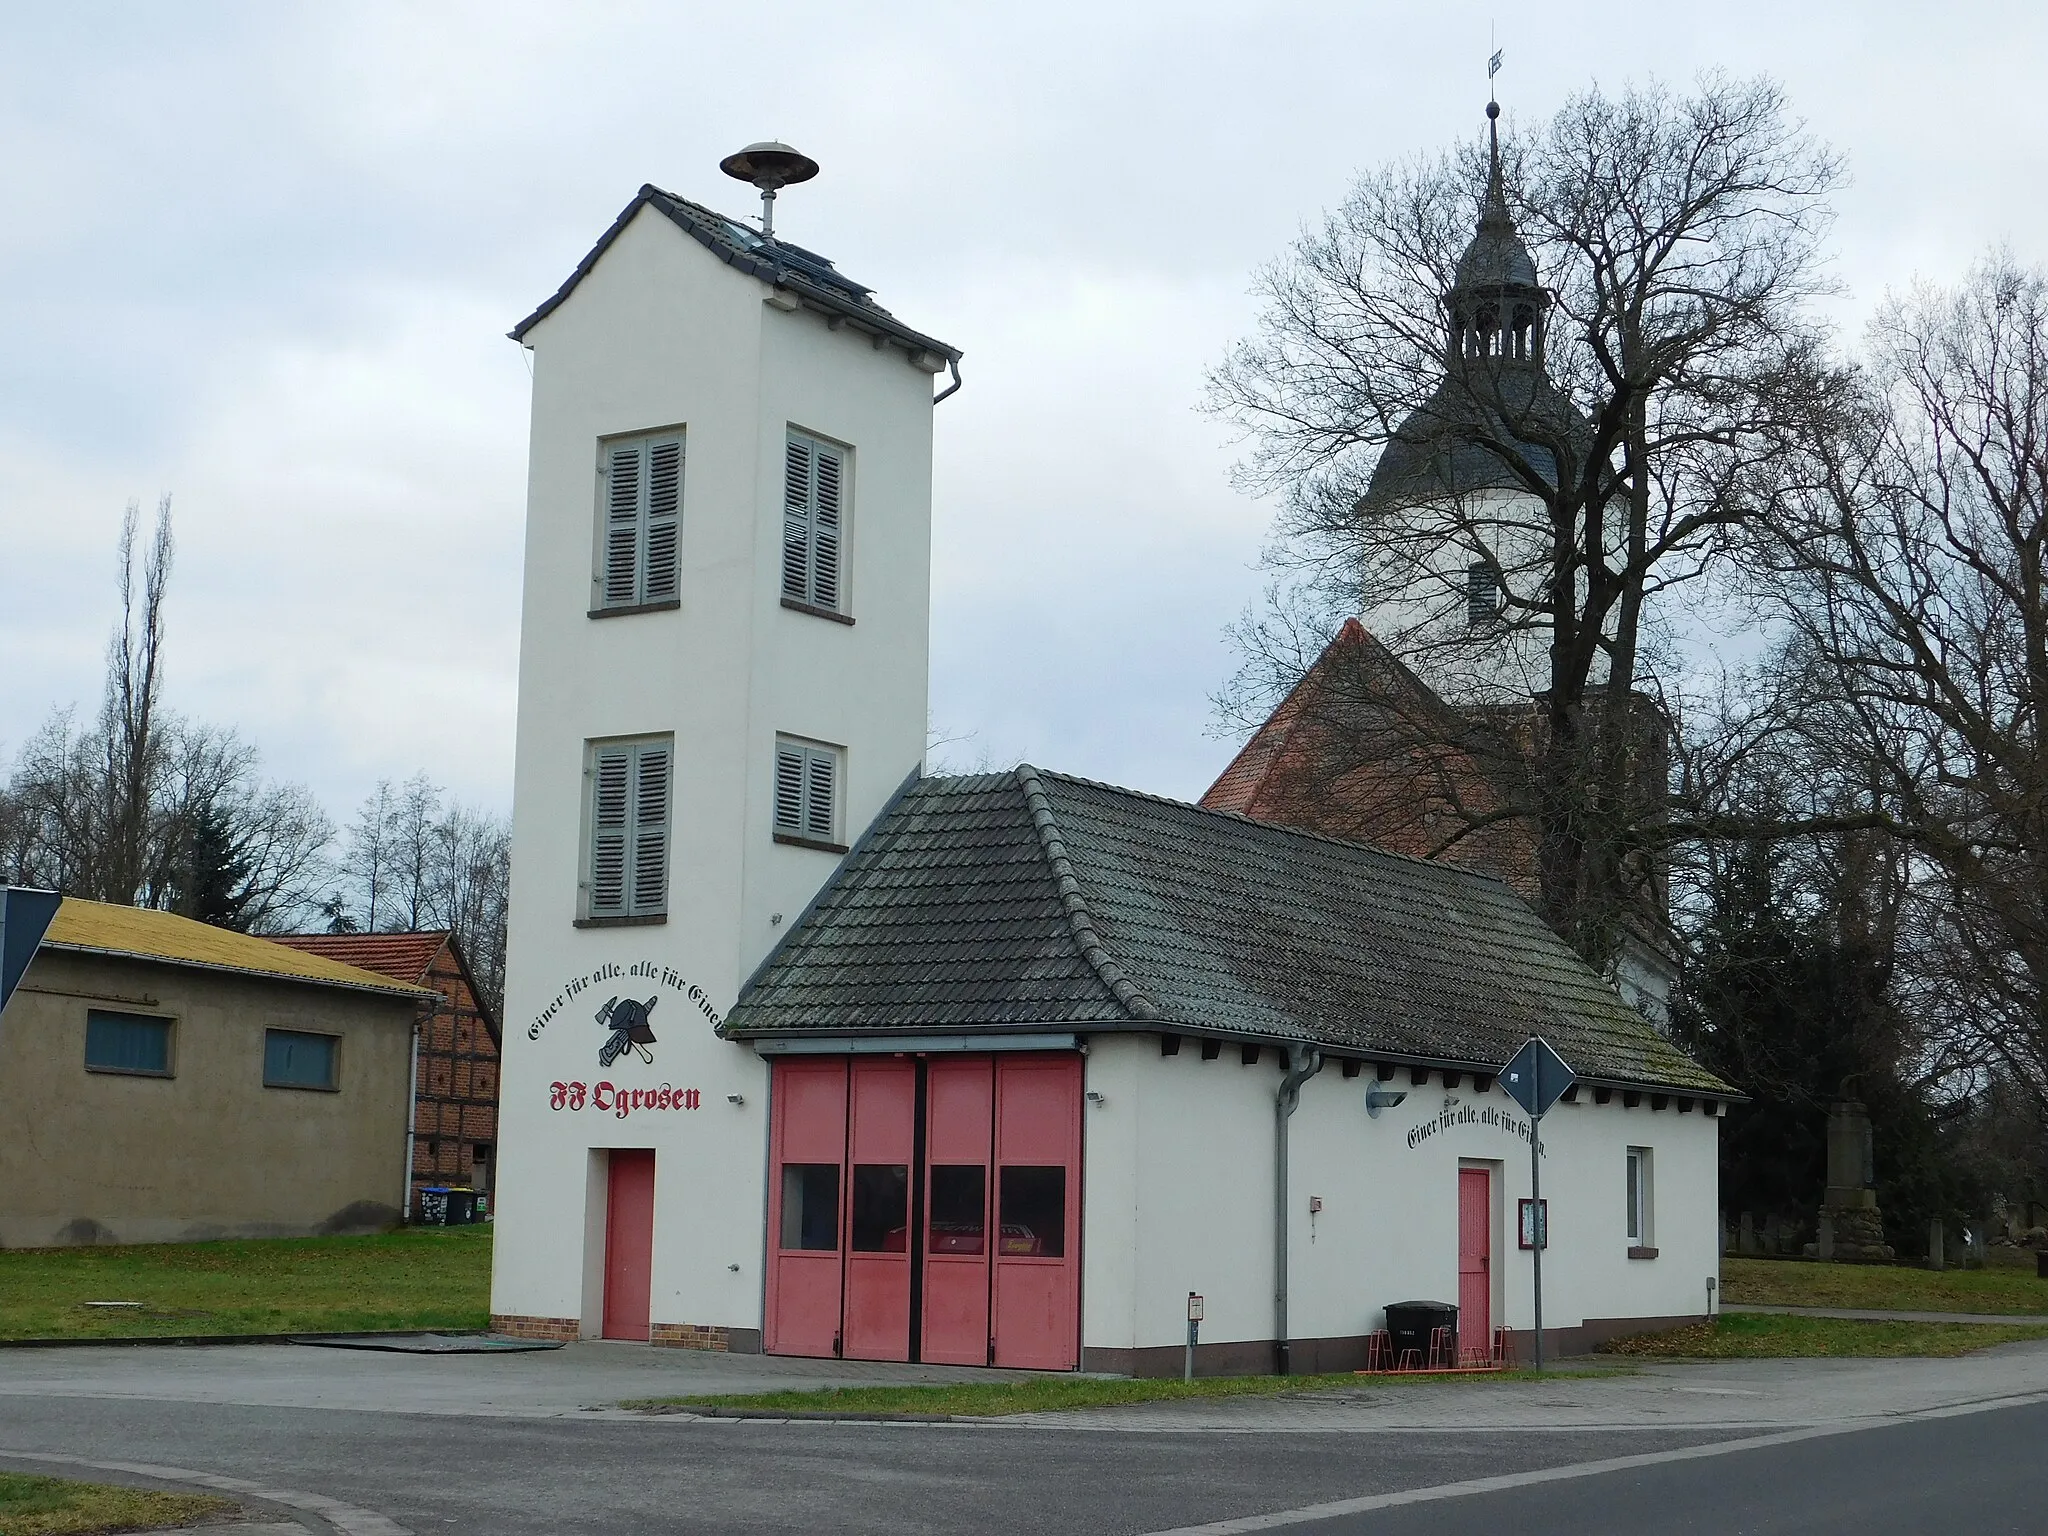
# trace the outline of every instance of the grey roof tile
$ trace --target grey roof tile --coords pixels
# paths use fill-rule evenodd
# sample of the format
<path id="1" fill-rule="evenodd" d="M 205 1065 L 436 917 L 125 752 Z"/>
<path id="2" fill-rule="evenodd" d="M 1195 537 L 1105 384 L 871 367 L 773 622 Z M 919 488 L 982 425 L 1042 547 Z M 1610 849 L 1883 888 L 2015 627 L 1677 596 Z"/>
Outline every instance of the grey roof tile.
<path id="1" fill-rule="evenodd" d="M 1720 1094 L 1729 1087 L 1684 1056 L 1570 951 L 1512 890 L 1488 876 L 1023 766 L 1016 773 L 923 779 L 906 788 L 743 992 L 724 1026 L 730 1037 L 1041 1028 L 1179 1030 L 1308 1043 L 1357 1054 L 1484 1067 L 1502 1065 L 1530 1034 L 1543 1034 L 1583 1077 Z"/>

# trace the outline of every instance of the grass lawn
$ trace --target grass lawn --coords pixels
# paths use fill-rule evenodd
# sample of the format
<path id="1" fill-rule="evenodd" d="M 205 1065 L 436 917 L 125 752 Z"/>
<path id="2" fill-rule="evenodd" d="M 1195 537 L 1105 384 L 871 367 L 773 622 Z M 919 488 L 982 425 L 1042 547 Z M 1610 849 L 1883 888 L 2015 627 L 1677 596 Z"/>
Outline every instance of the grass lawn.
<path id="1" fill-rule="evenodd" d="M 1668 1331 L 1617 1338 L 1604 1347 L 1606 1353 L 1640 1357 L 1697 1359 L 1826 1357 L 1958 1356 L 1995 1345 L 2048 1337 L 2048 1326 L 1952 1323 L 1870 1322 L 1783 1314 L 1725 1314 L 1713 1320 Z"/>
<path id="2" fill-rule="evenodd" d="M 1931 1271 L 1912 1267 L 1842 1264 L 1726 1257 L 1722 1267 L 1722 1297 L 1726 1302 L 2023 1315 L 2048 1313 L 2048 1282 L 2036 1277 L 2031 1253 L 2024 1264 L 1994 1264 L 1978 1270 Z"/>
<path id="3" fill-rule="evenodd" d="M 375 1236 L 0 1251 L 0 1339 L 75 1338 L 486 1328 L 492 1229 L 483 1224 L 471 1227 L 411 1229 Z M 85 1307 L 90 1301 L 140 1301 L 142 1308 Z"/>
<path id="4" fill-rule="evenodd" d="M 1540 1379 L 1530 1370 L 1464 1375 L 1362 1376 L 1350 1373 L 1318 1375 L 1208 1377 L 1195 1380 L 1100 1378 L 1054 1375 L 1006 1383 L 967 1383 L 908 1386 L 870 1386 L 734 1395 L 704 1395 L 633 1400 L 620 1406 L 647 1410 L 733 1408 L 780 1413 L 810 1412 L 990 1416 L 1186 1399 L 1366 1391 L 1388 1382 L 1504 1382 Z M 1573 1375 L 1629 1374 L 1626 1368 L 1573 1369 Z"/>
<path id="5" fill-rule="evenodd" d="M 234 1512 L 239 1507 L 231 1500 L 218 1497 L 102 1485 L 0 1472 L 0 1536 L 84 1536 L 191 1525 Z"/>

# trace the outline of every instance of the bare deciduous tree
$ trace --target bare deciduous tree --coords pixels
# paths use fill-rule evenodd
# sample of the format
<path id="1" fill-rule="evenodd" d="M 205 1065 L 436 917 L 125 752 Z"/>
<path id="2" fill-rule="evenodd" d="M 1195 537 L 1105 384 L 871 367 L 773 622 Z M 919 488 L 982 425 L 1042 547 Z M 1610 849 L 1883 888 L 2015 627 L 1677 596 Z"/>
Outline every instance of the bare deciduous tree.
<path id="1" fill-rule="evenodd" d="M 2048 1103 L 2048 276 L 1996 254 L 1953 289 L 1925 287 L 1887 305 L 1873 324 L 1865 409 L 1851 431 L 1814 438 L 1810 478 L 1787 486 L 1767 568 L 1807 662 L 1802 730 L 1825 729 L 1821 750 L 1854 783 L 1872 815 L 1908 840 L 1933 914 L 1922 948 L 1943 977 L 1947 1015 L 1976 1034 L 1982 1057 Z"/>
<path id="2" fill-rule="evenodd" d="M 1241 483 L 1282 503 L 1269 558 L 1280 574 L 1279 603 L 1237 628 L 1244 666 L 1221 703 L 1241 721 L 1257 717 L 1304 672 L 1304 631 L 1326 638 L 1342 616 L 1365 613 L 1401 663 L 1455 708 L 1416 710 L 1363 677 L 1329 731 L 1332 780 L 1376 762 L 1456 761 L 1440 779 L 1440 852 L 1488 828 L 1519 823 L 1534 851 L 1536 899 L 1550 921 L 1595 965 L 1609 964 L 1675 827 L 1646 751 L 1661 759 L 1653 663 L 1680 601 L 1709 600 L 1736 530 L 1768 509 L 1753 490 L 1788 449 L 1787 426 L 1839 391 L 1808 302 L 1825 288 L 1818 248 L 1840 163 L 1792 120 L 1774 83 L 1708 77 L 1689 95 L 1654 86 L 1613 96 L 1590 90 L 1495 154 L 1456 154 L 1375 173 L 1259 278 L 1260 328 L 1211 375 L 1211 404 L 1252 440 Z M 1486 793 L 1451 792 L 1474 769 Z"/>

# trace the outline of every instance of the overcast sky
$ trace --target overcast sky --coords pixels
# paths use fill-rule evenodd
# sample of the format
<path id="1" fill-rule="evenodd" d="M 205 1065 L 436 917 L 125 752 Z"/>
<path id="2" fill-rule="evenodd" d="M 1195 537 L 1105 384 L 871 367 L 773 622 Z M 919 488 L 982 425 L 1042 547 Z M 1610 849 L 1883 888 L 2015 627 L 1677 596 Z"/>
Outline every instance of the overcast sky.
<path id="1" fill-rule="evenodd" d="M 170 611 L 169 702 L 257 740 L 274 775 L 306 781 L 343 820 L 377 778 L 421 769 L 468 800 L 509 806 L 528 391 L 524 354 L 503 333 L 553 290 L 645 180 L 740 215 L 754 194 L 716 171 L 721 155 L 765 135 L 795 143 L 824 169 L 778 204 L 782 232 L 831 256 L 908 322 L 964 348 L 966 388 L 937 411 L 933 712 L 953 759 L 1028 760 L 1175 796 L 1199 795 L 1232 750 L 1208 734 L 1208 696 L 1231 667 L 1222 628 L 1256 594 L 1267 509 L 1231 492 L 1226 433 L 1197 411 L 1203 372 L 1251 322 L 1248 276 L 1367 167 L 1479 132 L 1490 23 L 1507 58 L 1499 83 L 1510 131 L 1586 85 L 1724 69 L 1777 75 L 1811 126 L 1851 160 L 1833 245 L 1852 315 L 1913 276 L 1952 277 L 1990 242 L 2048 261 L 2036 6 L 1410 4 L 659 5 L 490 3 L 130 5 L 8 6 L 0 28 L 0 758 L 60 703 L 93 708 L 113 606 L 113 546 L 123 505 L 174 494 L 179 550 Z"/>

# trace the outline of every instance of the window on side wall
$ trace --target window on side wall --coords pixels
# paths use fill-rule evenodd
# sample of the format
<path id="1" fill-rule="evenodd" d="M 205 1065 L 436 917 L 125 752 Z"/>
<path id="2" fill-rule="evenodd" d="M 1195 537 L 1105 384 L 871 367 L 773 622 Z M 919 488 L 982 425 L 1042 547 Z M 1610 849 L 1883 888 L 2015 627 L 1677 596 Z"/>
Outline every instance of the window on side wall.
<path id="1" fill-rule="evenodd" d="M 338 1088 L 338 1037 L 324 1034 L 270 1028 L 265 1033 L 264 1082 L 267 1087 L 333 1091 Z"/>
<path id="2" fill-rule="evenodd" d="M 595 561 L 593 616 L 675 605 L 679 599 L 679 542 L 685 439 L 676 431 L 606 441 L 600 446 L 597 556 Z"/>
<path id="3" fill-rule="evenodd" d="M 1632 1147 L 1627 1150 L 1626 1169 L 1627 1236 L 1631 1257 L 1654 1257 L 1656 1253 L 1653 1216 L 1653 1156 L 1650 1148 Z"/>
<path id="4" fill-rule="evenodd" d="M 1468 627 L 1477 629 L 1494 627 L 1500 620 L 1502 612 L 1501 595 L 1495 569 L 1489 562 L 1471 562 L 1466 571 L 1465 592 L 1467 607 L 1466 615 Z"/>
<path id="5" fill-rule="evenodd" d="M 172 1041 L 173 1021 L 167 1017 L 88 1009 L 84 1059 L 85 1069 L 92 1072 L 164 1077 L 173 1076 Z"/>
<path id="6" fill-rule="evenodd" d="M 843 558 L 851 456 L 845 448 L 793 430 L 786 438 L 781 594 L 786 604 L 835 616 L 845 613 Z"/>
<path id="7" fill-rule="evenodd" d="M 667 911 L 673 754 L 673 736 L 588 743 L 586 761 L 588 836 L 579 922 L 662 921 Z"/>
<path id="8" fill-rule="evenodd" d="M 783 736 L 776 740 L 773 798 L 774 829 L 776 840 L 843 852 L 841 786 L 844 775 L 844 748 Z"/>

